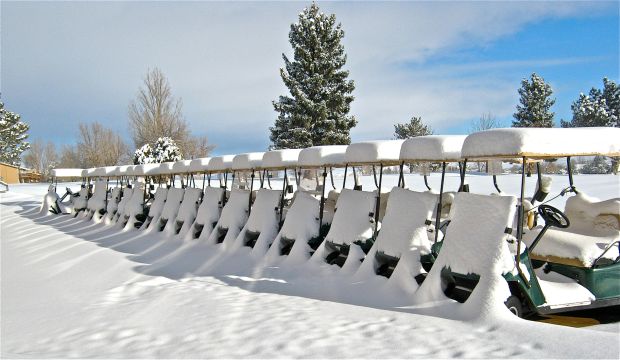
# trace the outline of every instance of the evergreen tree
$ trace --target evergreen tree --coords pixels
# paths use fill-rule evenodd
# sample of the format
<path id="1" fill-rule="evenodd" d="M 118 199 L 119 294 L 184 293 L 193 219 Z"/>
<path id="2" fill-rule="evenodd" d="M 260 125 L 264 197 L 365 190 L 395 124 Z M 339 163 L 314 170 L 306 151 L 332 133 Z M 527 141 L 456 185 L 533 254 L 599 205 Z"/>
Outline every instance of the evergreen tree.
<path id="1" fill-rule="evenodd" d="M 408 123 L 396 124 L 394 126 L 394 136 L 398 139 L 406 139 L 419 136 L 430 135 L 433 133 L 432 128 L 422 123 L 422 118 L 420 117 L 413 116 Z"/>
<path id="2" fill-rule="evenodd" d="M 603 90 L 592 88 L 587 95 L 581 93 L 576 101 L 571 106 L 573 117 L 571 121 L 561 121 L 562 127 L 584 127 L 601 126 L 620 127 L 620 87 L 614 82 L 604 77 L 603 81 L 604 85 Z"/>
<path id="3" fill-rule="evenodd" d="M 27 131 L 29 130 L 29 126 L 20 120 L 21 116 L 19 114 L 9 111 L 4 108 L 4 103 L 0 100 L 0 162 L 3 162 L 15 165 L 19 165 L 20 163 L 21 154 L 30 147 L 29 143 L 26 140 L 28 137 Z"/>
<path id="4" fill-rule="evenodd" d="M 350 105 L 354 98 L 351 94 L 354 89 L 354 82 L 348 79 L 349 72 L 343 69 L 347 58 L 341 43 L 344 33 L 340 23 L 336 24 L 336 18 L 334 14 L 329 15 L 323 14 L 314 2 L 309 8 L 305 8 L 299 15 L 299 21 L 291 25 L 289 39 L 294 53 L 293 62 L 283 53 L 284 67 L 280 69 L 281 78 L 289 90 L 291 96 L 280 96 L 278 100 L 273 102 L 274 109 L 278 114 L 274 126 L 270 128 L 272 145 L 272 149 L 291 148 L 301 148 L 315 145 L 350 144 L 350 131 L 357 123 L 354 117 L 349 115 Z"/>
<path id="5" fill-rule="evenodd" d="M 596 155 L 592 161 L 590 161 L 583 166 L 580 173 L 587 174 L 605 174 L 610 173 L 611 167 L 606 161 L 605 157 Z"/>
<path id="6" fill-rule="evenodd" d="M 520 96 L 520 105 L 517 105 L 517 112 L 513 114 L 514 119 L 512 125 L 514 127 L 553 127 L 553 121 L 554 113 L 549 110 L 555 104 L 555 99 L 551 98 L 553 92 L 550 85 L 546 83 L 543 78 L 534 73 L 532 73 L 530 80 L 524 78 L 521 83 L 521 87 L 518 91 Z"/>

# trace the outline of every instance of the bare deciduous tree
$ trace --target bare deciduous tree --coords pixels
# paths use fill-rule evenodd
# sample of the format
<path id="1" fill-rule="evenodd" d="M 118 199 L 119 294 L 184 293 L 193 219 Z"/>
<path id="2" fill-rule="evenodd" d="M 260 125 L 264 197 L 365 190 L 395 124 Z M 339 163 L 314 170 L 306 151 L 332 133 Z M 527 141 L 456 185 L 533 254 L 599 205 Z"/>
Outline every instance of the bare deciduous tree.
<path id="1" fill-rule="evenodd" d="M 39 139 L 32 142 L 29 150 L 25 154 L 23 160 L 25 165 L 31 168 L 37 172 L 45 176 L 48 176 L 50 171 L 58 162 L 58 158 L 55 145 L 51 142 L 44 143 Z"/>
<path id="2" fill-rule="evenodd" d="M 156 68 L 148 72 L 144 80 L 143 87 L 139 89 L 135 100 L 132 101 L 129 106 L 129 122 L 134 144 L 138 148 L 146 143 L 153 144 L 159 137 L 170 137 L 177 143 L 182 151 L 186 149 L 189 136 L 189 132 L 187 124 L 182 115 L 182 100 L 173 98 L 169 82 L 160 69 Z"/>
<path id="3" fill-rule="evenodd" d="M 186 147 L 183 153 L 185 159 L 192 159 L 204 157 L 207 157 L 212 150 L 213 150 L 214 146 L 208 144 L 208 140 L 206 136 L 191 136 L 188 140 Z"/>
<path id="4" fill-rule="evenodd" d="M 87 124 L 79 123 L 80 140 L 78 143 L 79 156 L 84 167 L 94 167 L 118 165 L 123 161 L 127 161 L 129 151 L 127 146 L 121 137 L 113 131 L 104 127 L 98 122 Z"/>
<path id="5" fill-rule="evenodd" d="M 84 168 L 82 160 L 77 150 L 77 147 L 69 145 L 63 145 L 60 150 L 58 167 L 63 168 Z"/>
<path id="6" fill-rule="evenodd" d="M 486 130 L 499 127 L 499 123 L 495 115 L 490 112 L 481 115 L 478 120 L 473 120 L 470 126 L 470 133 L 472 133 Z M 481 162 L 477 162 L 479 172 L 483 171 Z"/>

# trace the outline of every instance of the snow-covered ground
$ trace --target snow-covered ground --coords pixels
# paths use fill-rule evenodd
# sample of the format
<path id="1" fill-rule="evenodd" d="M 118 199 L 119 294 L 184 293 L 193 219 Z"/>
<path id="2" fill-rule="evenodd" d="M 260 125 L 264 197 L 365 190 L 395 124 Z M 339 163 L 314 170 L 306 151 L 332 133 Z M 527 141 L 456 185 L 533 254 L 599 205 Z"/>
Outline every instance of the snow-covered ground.
<path id="1" fill-rule="evenodd" d="M 225 255 L 213 246 L 199 243 L 190 244 L 150 231 L 120 231 L 116 228 L 66 216 L 47 216 L 37 213 L 47 185 L 12 185 L 9 193 L 0 194 L 1 277 L 1 357 L 103 357 L 107 358 L 166 357 L 227 357 L 430 358 L 462 357 L 493 358 L 503 357 L 548 358 L 619 358 L 620 325 L 616 323 L 579 329 L 522 320 L 501 314 L 465 319 L 450 306 L 420 307 L 413 304 L 409 293 L 386 285 L 385 279 L 378 277 L 372 281 L 355 281 L 333 268 L 283 264 L 265 266 L 245 248 Z M 602 199 L 620 196 L 619 177 L 604 175 L 575 175 L 576 186 L 590 195 Z M 467 176 L 472 192 L 491 193 L 494 189 L 489 176 Z M 504 192 L 517 194 L 519 178 L 511 174 L 498 178 Z M 568 184 L 564 177 L 554 177 L 550 198 Z M 423 190 L 422 177 L 412 175 L 407 177 L 407 184 L 418 190 Z M 455 190 L 459 178 L 453 174 L 448 177 L 447 190 Z M 389 187 L 397 178 L 391 175 L 384 178 L 384 186 Z M 551 203 L 563 210 L 565 198 L 561 197 Z M 365 190 L 372 189 L 370 177 L 362 178 Z M 431 185 L 438 190 L 438 175 L 432 174 Z M 531 196 L 535 179 L 527 178 Z"/>

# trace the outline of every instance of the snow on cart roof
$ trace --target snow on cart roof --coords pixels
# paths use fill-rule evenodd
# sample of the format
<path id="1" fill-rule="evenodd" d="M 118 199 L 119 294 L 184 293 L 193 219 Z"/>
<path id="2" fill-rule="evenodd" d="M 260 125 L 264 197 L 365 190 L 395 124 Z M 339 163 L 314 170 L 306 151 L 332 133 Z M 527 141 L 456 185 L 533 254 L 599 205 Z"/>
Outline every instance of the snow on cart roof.
<path id="1" fill-rule="evenodd" d="M 214 157 L 209 161 L 207 171 L 210 172 L 223 172 L 232 169 L 232 165 L 233 159 L 236 155 L 225 155 L 221 156 Z"/>
<path id="2" fill-rule="evenodd" d="M 604 127 L 592 127 L 590 128 L 518 128 L 492 129 L 471 134 L 466 139 L 463 145 L 462 154 L 463 158 L 473 159 L 496 158 L 553 158 L 571 156 L 603 155 L 612 156 L 620 156 L 620 128 Z"/>
<path id="3" fill-rule="evenodd" d="M 173 169 L 173 162 L 162 162 L 164 163 L 160 163 L 158 167 L 154 171 L 155 174 L 160 175 L 170 175 L 175 173 Z"/>
<path id="4" fill-rule="evenodd" d="M 189 167 L 189 171 L 192 172 L 203 172 L 208 171 L 209 162 L 213 158 L 209 157 L 205 157 L 207 158 L 199 158 L 191 160 Z"/>
<path id="5" fill-rule="evenodd" d="M 147 176 L 157 175 L 157 173 L 160 164 L 151 163 L 147 164 L 136 165 L 134 170 L 138 175 Z"/>
<path id="6" fill-rule="evenodd" d="M 237 170 L 247 170 L 259 168 L 261 167 L 264 152 L 253 152 L 251 153 L 247 153 L 236 155 L 233 159 L 232 165 L 232 169 Z"/>
<path id="7" fill-rule="evenodd" d="M 429 135 L 411 138 L 406 140 L 403 144 L 400 151 L 400 160 L 409 161 L 459 161 L 461 158 L 461 150 L 467 135 Z"/>
<path id="8" fill-rule="evenodd" d="M 122 176 L 133 175 L 135 170 L 134 167 L 136 166 L 132 165 L 124 165 L 122 166 L 118 166 L 116 171 L 118 172 L 118 176 Z"/>
<path id="9" fill-rule="evenodd" d="M 176 174 L 186 173 L 190 171 L 190 168 L 191 160 L 180 160 L 173 163 L 172 164 L 172 171 Z"/>
<path id="10" fill-rule="evenodd" d="M 347 148 L 345 158 L 346 163 L 353 165 L 360 164 L 382 163 L 383 164 L 396 164 L 400 163 L 400 151 L 404 140 L 385 140 L 381 141 L 368 141 L 351 144 Z"/>
<path id="11" fill-rule="evenodd" d="M 348 145 L 328 145 L 326 146 L 315 146 L 301 150 L 298 160 L 298 166 L 303 167 L 312 167 L 335 166 L 345 166 L 345 155 Z"/>
<path id="12" fill-rule="evenodd" d="M 292 169 L 296 167 L 298 162 L 299 155 L 302 150 L 300 149 L 284 149 L 282 150 L 276 150 L 270 151 L 265 153 L 262 159 L 262 168 L 269 169 L 280 169 L 287 168 Z"/>
<path id="13" fill-rule="evenodd" d="M 82 177 L 82 175 L 83 169 L 69 168 L 60 168 L 56 169 L 52 169 L 52 176 L 55 177 L 61 178 L 78 177 Z"/>

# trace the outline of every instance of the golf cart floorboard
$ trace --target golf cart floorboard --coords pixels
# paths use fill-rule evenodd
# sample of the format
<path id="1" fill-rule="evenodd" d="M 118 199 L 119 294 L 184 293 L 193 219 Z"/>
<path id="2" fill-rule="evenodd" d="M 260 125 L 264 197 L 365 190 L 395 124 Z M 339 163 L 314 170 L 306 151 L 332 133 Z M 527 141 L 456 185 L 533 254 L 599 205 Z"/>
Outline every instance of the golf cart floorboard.
<path id="1" fill-rule="evenodd" d="M 620 297 L 613 297 L 615 298 L 610 298 L 595 300 L 590 302 L 586 304 L 582 303 L 572 303 L 549 306 L 550 305 L 543 305 L 536 308 L 537 312 L 542 315 L 559 313 L 585 310 L 597 308 L 606 307 L 616 306 L 620 305 Z"/>

